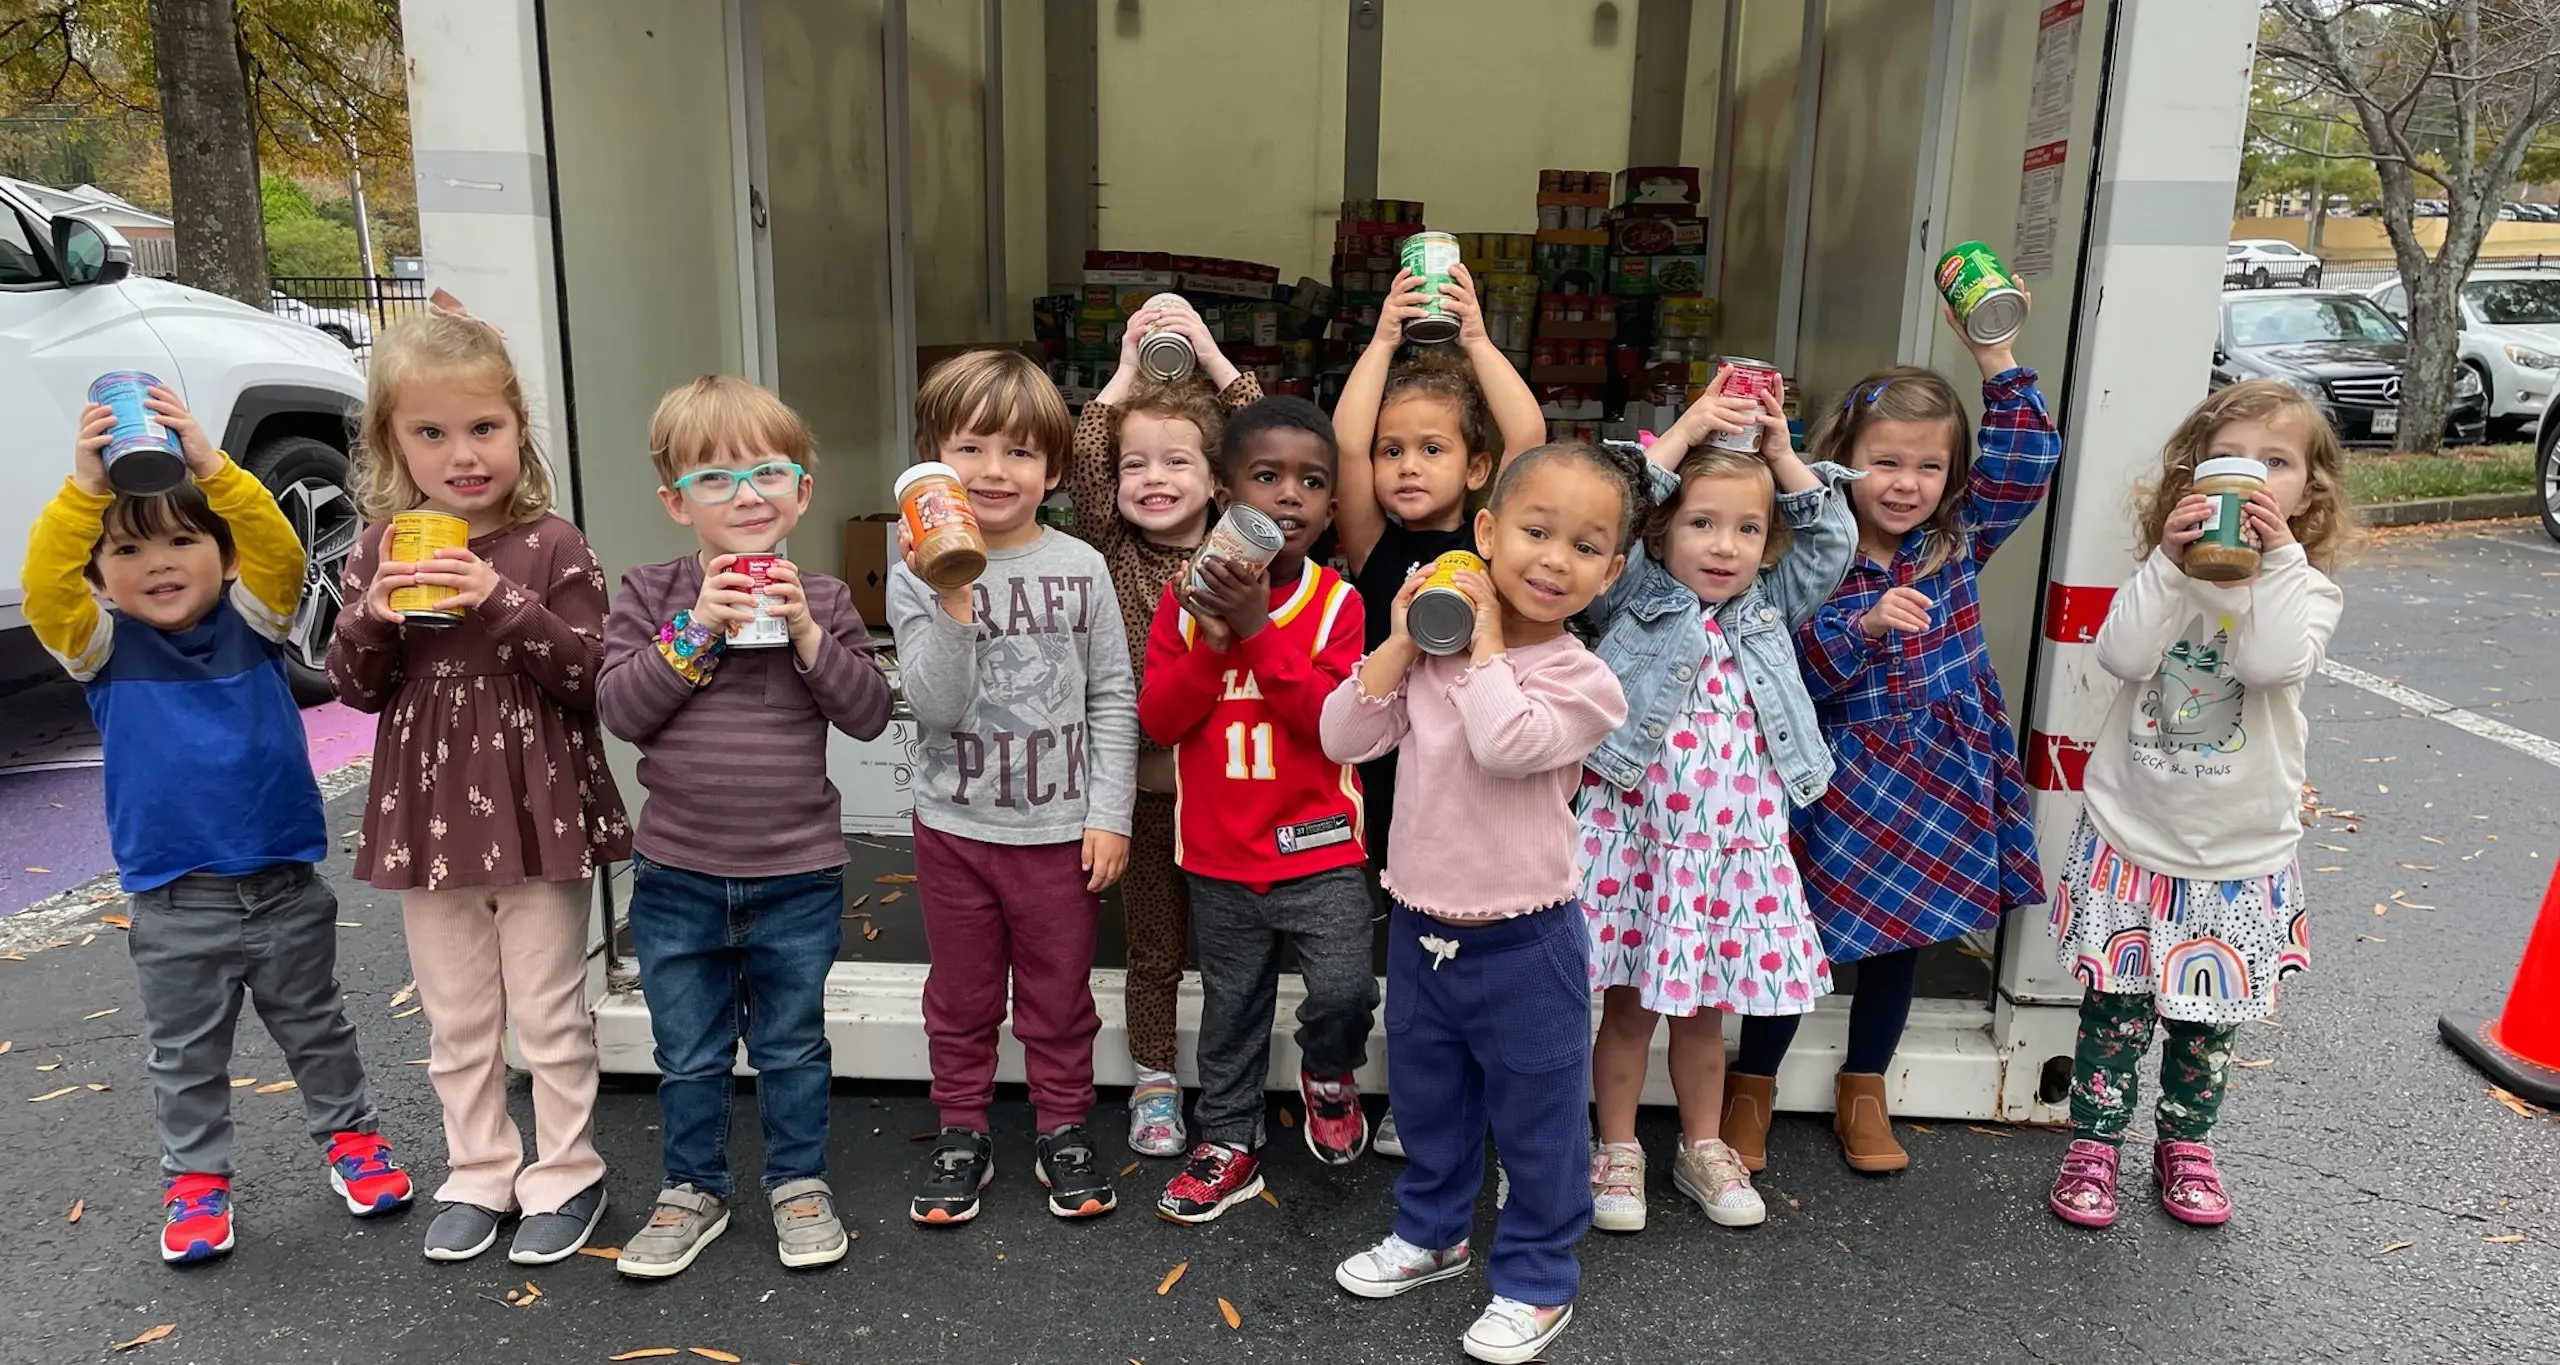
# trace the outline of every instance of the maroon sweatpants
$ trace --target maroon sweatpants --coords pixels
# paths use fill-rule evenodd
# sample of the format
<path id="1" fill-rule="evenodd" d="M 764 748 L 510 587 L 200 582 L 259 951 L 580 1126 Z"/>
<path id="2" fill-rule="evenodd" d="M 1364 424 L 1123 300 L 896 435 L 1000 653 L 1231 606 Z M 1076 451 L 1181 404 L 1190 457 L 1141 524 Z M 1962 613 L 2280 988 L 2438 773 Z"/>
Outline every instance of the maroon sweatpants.
<path id="1" fill-rule="evenodd" d="M 1009 847 L 939 832 L 914 823 L 917 886 L 931 960 L 922 1000 L 932 1074 L 931 1093 L 944 1125 L 986 1134 L 995 1082 L 999 1030 L 1006 1018 L 1009 978 L 1014 1034 L 1026 1053 L 1026 1077 L 1040 1133 L 1085 1122 L 1095 1100 L 1093 1046 L 1101 1024 L 1089 983 L 1096 948 L 1098 904 L 1081 864 L 1081 842 Z"/>

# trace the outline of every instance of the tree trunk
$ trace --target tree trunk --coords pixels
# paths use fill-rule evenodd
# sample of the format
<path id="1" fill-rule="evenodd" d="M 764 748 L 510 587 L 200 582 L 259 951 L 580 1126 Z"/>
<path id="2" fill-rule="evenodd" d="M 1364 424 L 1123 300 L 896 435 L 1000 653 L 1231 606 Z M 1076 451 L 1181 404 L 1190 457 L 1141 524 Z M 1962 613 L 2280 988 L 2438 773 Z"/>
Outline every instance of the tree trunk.
<path id="1" fill-rule="evenodd" d="M 2412 282 L 2409 295 L 2408 348 L 2401 379 L 2400 427 L 2395 446 L 2405 452 L 2433 452 L 2441 447 L 2458 363 L 2459 324 L 2456 307 L 2457 292 L 2465 272 L 2438 261 Z"/>
<path id="2" fill-rule="evenodd" d="M 264 309 L 270 293 L 252 109 L 232 0 L 150 0 L 153 39 L 176 240 L 177 270 L 181 281 Z"/>

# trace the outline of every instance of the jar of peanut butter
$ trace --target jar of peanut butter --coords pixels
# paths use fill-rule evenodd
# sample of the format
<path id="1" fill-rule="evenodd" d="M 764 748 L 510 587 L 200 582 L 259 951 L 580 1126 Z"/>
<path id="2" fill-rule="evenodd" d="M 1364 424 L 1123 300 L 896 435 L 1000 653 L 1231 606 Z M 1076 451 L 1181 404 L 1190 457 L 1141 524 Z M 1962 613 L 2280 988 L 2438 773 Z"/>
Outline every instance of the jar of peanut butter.
<path id="1" fill-rule="evenodd" d="M 914 548 L 914 567 L 918 575 L 938 591 L 967 586 L 983 574 L 987 561 L 986 545 L 965 490 L 954 469 L 937 461 L 915 465 L 900 475 L 893 488 L 902 518 Z"/>
<path id="2" fill-rule="evenodd" d="M 2239 582 L 2253 577 L 2259 570 L 2260 554 L 2248 532 L 2244 509 L 2250 496 L 2264 487 L 2269 473 L 2264 463 L 2247 457 L 2227 456 L 2208 459 L 2198 465 L 2192 491 L 2209 499 L 2212 510 L 2203 525 L 2203 535 L 2186 549 L 2183 559 L 2184 573 L 2197 580 L 2220 583 Z"/>

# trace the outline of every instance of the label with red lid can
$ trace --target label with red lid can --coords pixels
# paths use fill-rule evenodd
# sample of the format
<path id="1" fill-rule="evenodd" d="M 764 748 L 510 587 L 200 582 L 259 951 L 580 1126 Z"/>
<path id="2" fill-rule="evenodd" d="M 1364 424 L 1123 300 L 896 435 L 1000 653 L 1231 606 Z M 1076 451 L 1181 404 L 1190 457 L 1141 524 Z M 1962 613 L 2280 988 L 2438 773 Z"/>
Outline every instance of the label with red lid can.
<path id="1" fill-rule="evenodd" d="M 1775 366 L 1760 360 L 1728 356 L 1722 360 L 1729 369 L 1723 392 L 1727 397 L 1749 397 L 1757 399 L 1775 399 L 1780 388 L 1780 374 Z M 1758 453 L 1762 439 L 1762 429 L 1754 426 L 1737 432 L 1718 431 L 1709 435 L 1708 444 L 1719 449 L 1741 453 Z"/>
<path id="2" fill-rule="evenodd" d="M 773 567 L 781 557 L 772 553 L 737 554 L 729 567 L 729 571 L 747 575 L 752 581 L 757 603 L 755 618 L 731 630 L 726 643 L 729 648 L 755 648 L 779 646 L 789 643 L 788 624 L 777 614 L 778 600 L 768 593 Z"/>

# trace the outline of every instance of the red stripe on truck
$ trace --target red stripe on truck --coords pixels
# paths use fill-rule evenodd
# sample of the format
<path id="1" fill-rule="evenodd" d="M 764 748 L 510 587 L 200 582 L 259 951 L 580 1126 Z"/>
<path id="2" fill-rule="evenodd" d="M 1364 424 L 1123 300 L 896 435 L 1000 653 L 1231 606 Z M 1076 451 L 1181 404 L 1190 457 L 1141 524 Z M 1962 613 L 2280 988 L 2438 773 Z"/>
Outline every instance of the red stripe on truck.
<path id="1" fill-rule="evenodd" d="M 2051 582 L 2048 586 L 2044 617 L 2044 627 L 2047 638 L 2059 643 L 2084 644 L 2093 641 L 2110 608 L 2116 589 L 2109 587 L 2083 587 Z"/>
<path id="2" fill-rule="evenodd" d="M 2030 730 L 2027 763 L 2029 783 L 2038 790 L 2058 792 L 2081 790 L 2086 767 L 2093 749 L 2090 743 Z"/>

